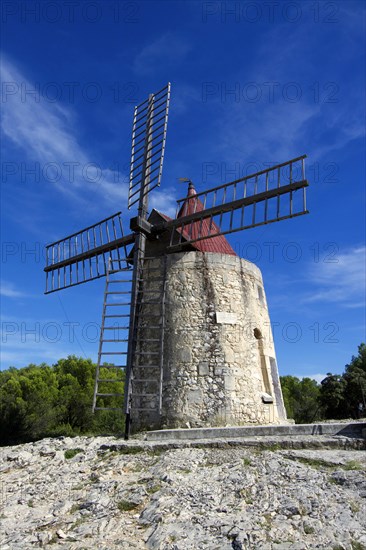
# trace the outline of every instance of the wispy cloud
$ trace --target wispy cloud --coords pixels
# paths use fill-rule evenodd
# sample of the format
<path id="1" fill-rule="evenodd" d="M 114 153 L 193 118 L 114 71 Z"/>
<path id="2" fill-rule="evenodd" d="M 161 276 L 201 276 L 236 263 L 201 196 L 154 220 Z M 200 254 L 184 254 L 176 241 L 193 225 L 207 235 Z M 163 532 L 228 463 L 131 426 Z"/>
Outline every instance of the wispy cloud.
<path id="1" fill-rule="evenodd" d="M 160 66 L 164 67 L 164 71 L 175 66 L 185 59 L 186 56 L 192 48 L 192 47 L 186 40 L 175 33 L 167 32 L 156 40 L 147 45 L 139 52 L 134 61 L 134 68 L 135 72 L 142 75 L 151 74 L 155 74 Z"/>
<path id="2" fill-rule="evenodd" d="M 311 155 L 313 162 L 328 153 L 340 150 L 349 143 L 365 135 L 364 119 L 365 113 L 363 92 L 364 86 L 364 76 L 358 76 L 360 84 L 346 89 L 346 83 L 349 77 L 346 72 L 359 51 L 358 43 L 348 38 L 354 34 L 352 25 L 355 14 L 348 14 L 345 20 L 348 24 L 339 25 L 337 32 L 344 32 L 343 41 L 351 42 L 342 50 L 343 64 L 328 63 L 323 79 L 319 82 L 319 74 L 313 70 L 315 51 L 323 51 L 325 38 L 304 25 L 289 30 L 288 26 L 276 25 L 258 45 L 253 62 L 254 69 L 243 79 L 240 71 L 227 82 L 217 82 L 217 93 L 207 100 L 220 114 L 218 132 L 220 139 L 218 149 L 228 160 L 249 159 L 260 159 L 264 162 L 278 162 L 305 152 Z M 357 35 L 361 38 L 361 25 L 357 23 Z M 291 43 L 291 48 L 284 47 L 284 35 L 287 43 Z M 295 54 L 301 50 L 301 61 Z"/>
<path id="3" fill-rule="evenodd" d="M 22 298 L 27 296 L 27 294 L 17 289 L 14 284 L 5 281 L 1 281 L 0 286 L 0 295 L 4 297 L 11 298 Z"/>
<path id="4" fill-rule="evenodd" d="M 103 204 L 107 207 L 115 207 L 116 203 L 126 204 L 128 191 L 128 178 L 120 172 L 101 166 L 92 159 L 86 148 L 79 143 L 76 130 L 77 124 L 73 112 L 55 102 L 47 102 L 39 95 L 36 100 L 31 96 L 24 99 L 22 89 L 33 89 L 30 83 L 11 62 L 4 58 L 1 65 L 1 76 L 7 92 L 2 105 L 3 114 L 2 127 L 4 138 L 9 140 L 22 151 L 23 158 L 39 162 L 42 170 L 48 164 L 47 172 L 50 176 L 50 181 L 62 194 L 89 205 Z M 152 203 L 171 213 L 174 209 L 174 198 L 171 191 L 153 195 Z M 55 170 L 61 176 L 56 178 L 51 165 Z"/>
<path id="5" fill-rule="evenodd" d="M 4 138 L 9 140 L 22 151 L 23 159 L 28 159 L 39 162 L 42 170 L 47 164 L 51 182 L 62 193 L 81 200 L 88 196 L 88 191 L 107 203 L 113 203 L 121 199 L 126 199 L 128 187 L 124 176 L 120 173 L 98 165 L 78 141 L 76 133 L 76 122 L 72 111 L 55 102 L 46 102 L 40 94 L 35 97 L 31 95 L 24 97 L 24 89 L 32 89 L 31 84 L 18 70 L 14 65 L 4 57 L 1 64 L 1 76 L 6 93 L 3 98 L 2 109 L 2 127 Z"/>
<path id="6" fill-rule="evenodd" d="M 223 121 L 224 125 L 224 131 L 220 132 L 220 148 L 225 148 L 234 159 L 259 159 L 263 162 L 280 162 L 285 159 L 297 156 L 305 150 L 305 143 L 301 143 L 300 136 L 304 135 L 304 129 L 309 122 L 316 117 L 319 111 L 319 106 L 295 104 L 266 104 L 256 111 L 252 105 L 234 106 L 230 113 L 230 120 Z M 243 131 L 238 131 L 239 126 Z M 231 120 L 235 120 L 234 125 Z"/>
<path id="7" fill-rule="evenodd" d="M 348 308 L 364 307 L 366 272 L 366 246 L 361 246 L 352 248 L 334 258 L 334 262 L 314 263 L 310 271 L 310 281 L 315 287 L 314 291 L 303 299 L 304 303 L 323 302 L 333 302 Z"/>

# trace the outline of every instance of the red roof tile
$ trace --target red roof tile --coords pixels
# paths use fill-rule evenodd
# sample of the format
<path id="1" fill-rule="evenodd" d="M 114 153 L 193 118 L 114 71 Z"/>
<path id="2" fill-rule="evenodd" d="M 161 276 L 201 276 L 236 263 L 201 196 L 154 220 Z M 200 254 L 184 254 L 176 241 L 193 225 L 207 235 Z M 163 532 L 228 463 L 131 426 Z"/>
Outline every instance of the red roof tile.
<path id="1" fill-rule="evenodd" d="M 190 243 L 194 248 L 202 252 L 209 252 L 233 255 L 237 255 L 223 234 L 216 237 L 212 237 L 194 242 Z M 188 241 L 193 240 L 199 236 L 202 237 L 210 234 L 211 235 L 219 233 L 219 227 L 208 218 L 201 221 L 194 222 L 188 226 L 187 230 L 183 230 L 183 236 Z M 178 213 L 177 218 L 183 217 L 193 213 L 203 211 L 204 208 L 202 203 L 196 195 L 196 191 L 192 183 L 189 183 L 188 196 Z"/>

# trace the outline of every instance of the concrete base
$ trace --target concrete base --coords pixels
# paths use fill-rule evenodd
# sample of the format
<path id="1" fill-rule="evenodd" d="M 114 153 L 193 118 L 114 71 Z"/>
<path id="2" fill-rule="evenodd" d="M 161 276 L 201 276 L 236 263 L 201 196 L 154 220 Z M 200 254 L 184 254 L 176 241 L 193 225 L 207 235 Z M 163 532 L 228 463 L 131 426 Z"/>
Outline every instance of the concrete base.
<path id="1" fill-rule="evenodd" d="M 287 436 L 310 435 L 322 435 L 339 436 L 360 438 L 365 437 L 366 423 L 362 422 L 354 422 L 350 423 L 329 423 L 288 425 L 270 425 L 248 426 L 208 428 L 184 429 L 172 429 L 151 431 L 146 433 L 145 440 L 150 441 L 170 441 L 175 440 L 179 441 L 186 440 L 212 439 L 221 438 L 225 439 L 264 436 Z"/>

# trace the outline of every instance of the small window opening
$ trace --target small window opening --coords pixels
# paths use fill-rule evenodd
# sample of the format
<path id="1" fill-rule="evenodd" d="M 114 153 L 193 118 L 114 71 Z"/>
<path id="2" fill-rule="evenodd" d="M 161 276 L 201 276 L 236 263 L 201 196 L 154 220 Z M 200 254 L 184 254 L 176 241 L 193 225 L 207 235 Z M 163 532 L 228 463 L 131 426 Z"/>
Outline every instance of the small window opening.
<path id="1" fill-rule="evenodd" d="M 264 294 L 263 289 L 262 287 L 258 285 L 257 287 L 258 291 L 258 297 L 261 304 L 264 305 Z"/>
<path id="2" fill-rule="evenodd" d="M 262 335 L 260 330 L 258 328 L 254 328 L 254 335 L 257 340 L 262 339 Z"/>
<path id="3" fill-rule="evenodd" d="M 266 358 L 264 354 L 264 350 L 262 333 L 258 328 L 254 328 L 254 335 L 258 342 L 258 353 L 259 351 L 261 370 L 263 387 L 265 394 L 272 395 L 271 386 L 266 363 Z"/>

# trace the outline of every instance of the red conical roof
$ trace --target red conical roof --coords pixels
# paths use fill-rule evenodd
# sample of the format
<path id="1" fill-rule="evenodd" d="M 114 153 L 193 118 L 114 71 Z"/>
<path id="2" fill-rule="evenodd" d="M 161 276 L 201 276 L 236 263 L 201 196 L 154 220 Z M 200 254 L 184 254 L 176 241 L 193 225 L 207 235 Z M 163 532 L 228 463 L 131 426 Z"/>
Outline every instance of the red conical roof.
<path id="1" fill-rule="evenodd" d="M 191 243 L 192 247 L 202 252 L 209 252 L 233 255 L 237 255 L 223 234 L 215 237 L 211 236 L 219 233 L 219 227 L 208 218 L 202 221 L 200 220 L 187 225 L 187 229 L 183 229 L 183 237 L 188 241 L 201 237 L 212 235 L 208 238 Z M 187 198 L 178 212 L 177 219 L 204 210 L 204 206 L 197 196 L 196 191 L 192 183 L 190 181 Z M 181 229 L 176 229 L 180 232 L 181 232 Z"/>

